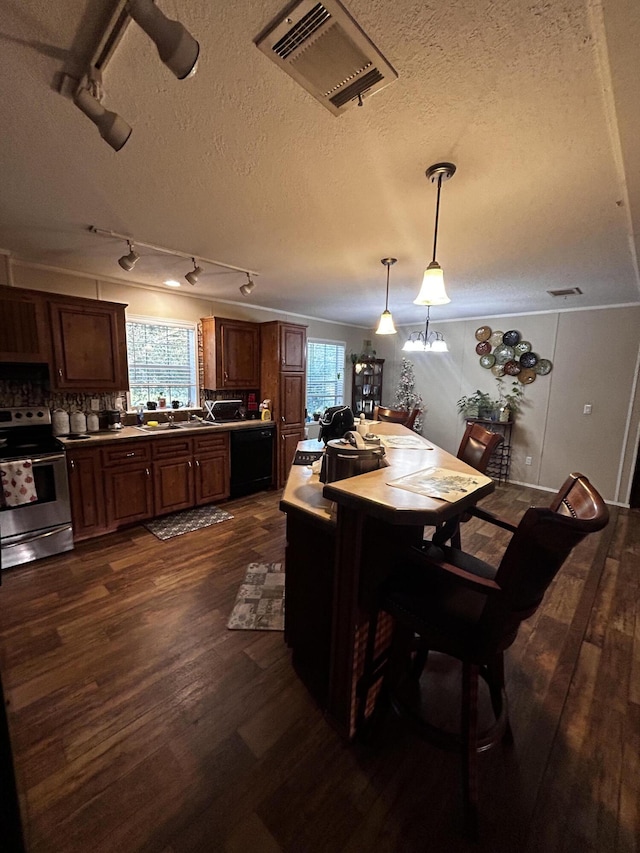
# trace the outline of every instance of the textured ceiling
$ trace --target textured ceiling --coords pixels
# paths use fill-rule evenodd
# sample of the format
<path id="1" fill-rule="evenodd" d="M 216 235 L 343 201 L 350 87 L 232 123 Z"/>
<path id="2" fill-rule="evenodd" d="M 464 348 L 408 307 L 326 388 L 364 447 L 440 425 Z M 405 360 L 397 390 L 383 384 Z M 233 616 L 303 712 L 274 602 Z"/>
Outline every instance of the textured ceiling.
<path id="1" fill-rule="evenodd" d="M 115 262 L 126 246 L 88 233 L 89 224 L 127 234 L 142 240 L 259 271 L 251 304 L 371 327 L 384 305 L 385 271 L 379 259 L 391 255 L 399 259 L 391 273 L 390 307 L 398 323 L 422 322 L 425 310 L 412 304 L 432 248 L 435 188 L 424 176 L 425 167 L 442 160 L 454 161 L 459 171 L 443 188 L 438 253 L 451 303 L 433 310 L 438 319 L 635 302 L 640 298 L 637 257 L 640 240 L 640 112 L 637 108 L 637 82 L 640 77 L 640 6 L 631 0 L 600 4 L 594 0 L 462 0 L 442 3 L 417 0 L 348 0 L 348 10 L 398 72 L 399 80 L 337 118 L 256 49 L 253 40 L 285 6 L 278 0 L 158 0 L 166 15 L 181 20 L 202 45 L 197 75 L 181 83 L 160 63 L 154 45 L 134 23 L 129 26 L 105 73 L 105 104 L 130 122 L 134 133 L 119 154 L 109 148 L 86 117 L 56 90 L 61 72 L 79 69 L 113 9 L 114 0 L 4 0 L 0 37 L 0 111 L 4 124 L 0 145 L 0 246 L 18 259 L 108 277 L 161 285 L 163 278 L 184 276 L 190 262 L 144 252 L 133 273 L 125 274 Z M 196 287 L 183 292 L 242 302 L 238 288 L 246 279 L 209 266 Z M 546 290 L 579 286 L 583 296 L 552 300 Z"/>

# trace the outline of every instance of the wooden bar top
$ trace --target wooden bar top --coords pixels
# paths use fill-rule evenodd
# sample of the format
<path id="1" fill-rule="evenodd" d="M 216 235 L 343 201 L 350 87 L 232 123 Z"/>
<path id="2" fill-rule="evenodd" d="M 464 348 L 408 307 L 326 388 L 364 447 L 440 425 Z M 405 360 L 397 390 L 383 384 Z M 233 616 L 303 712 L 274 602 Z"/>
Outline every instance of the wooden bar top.
<path id="1" fill-rule="evenodd" d="M 409 525 L 432 525 L 440 523 L 461 512 L 494 490 L 495 484 L 491 481 L 462 499 L 452 503 L 388 485 L 390 481 L 430 467 L 446 468 L 470 475 L 478 474 L 475 470 L 447 452 L 402 425 L 381 422 L 371 425 L 371 431 L 378 436 L 414 436 L 424 445 L 423 449 L 385 448 L 388 467 L 328 484 L 321 483 L 318 474 L 313 474 L 308 466 L 293 465 L 281 500 L 281 509 L 286 512 L 289 508 L 301 510 L 332 524 L 334 517 L 332 503 L 364 512 L 368 516 L 380 519 L 392 524 Z M 321 450 L 323 446 L 320 442 L 310 440 L 299 443 L 298 448 L 304 450 Z"/>

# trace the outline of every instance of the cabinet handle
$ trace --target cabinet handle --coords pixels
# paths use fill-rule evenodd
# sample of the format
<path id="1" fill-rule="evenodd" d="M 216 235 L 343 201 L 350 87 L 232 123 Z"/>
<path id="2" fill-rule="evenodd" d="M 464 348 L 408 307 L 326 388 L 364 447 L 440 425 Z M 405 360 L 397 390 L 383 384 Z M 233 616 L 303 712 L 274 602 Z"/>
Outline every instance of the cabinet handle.
<path id="1" fill-rule="evenodd" d="M 285 421 L 286 423 L 285 416 L 281 416 L 281 420 L 284 424 Z"/>
<path id="2" fill-rule="evenodd" d="M 150 472 L 149 468 L 146 468 L 145 471 L 147 477 L 149 478 L 150 476 Z"/>
<path id="3" fill-rule="evenodd" d="M 126 457 L 134 457 L 135 455 L 135 451 L 131 452 L 126 453 Z"/>
<path id="4" fill-rule="evenodd" d="M 198 459 L 196 459 L 195 462 L 196 467 L 200 467 L 200 463 Z"/>
<path id="5" fill-rule="evenodd" d="M 187 464 L 190 469 L 192 468 L 192 464 L 190 460 L 188 460 Z"/>
<path id="6" fill-rule="evenodd" d="M 63 376 L 63 372 L 62 368 L 59 368 L 58 370 L 58 374 L 61 379 Z"/>
<path id="7" fill-rule="evenodd" d="M 70 460 L 70 468 L 72 471 L 75 470 L 75 462 L 74 460 Z"/>
<path id="8" fill-rule="evenodd" d="M 283 357 L 282 356 L 281 362 L 283 366 L 286 364 L 285 358 Z"/>
<path id="9" fill-rule="evenodd" d="M 227 381 L 228 379 L 228 372 L 226 371 L 225 370 L 223 374 L 224 376 L 224 380 Z"/>

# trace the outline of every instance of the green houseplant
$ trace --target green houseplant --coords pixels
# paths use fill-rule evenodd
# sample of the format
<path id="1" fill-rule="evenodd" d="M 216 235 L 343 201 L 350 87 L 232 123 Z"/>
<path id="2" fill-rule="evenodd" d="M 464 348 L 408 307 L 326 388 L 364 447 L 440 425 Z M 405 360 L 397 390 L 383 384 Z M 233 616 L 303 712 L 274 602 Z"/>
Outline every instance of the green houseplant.
<path id="1" fill-rule="evenodd" d="M 498 399 L 496 402 L 498 411 L 506 407 L 509 411 L 509 417 L 505 418 L 508 420 L 514 415 L 520 412 L 522 408 L 524 393 L 524 386 L 516 379 L 512 380 L 510 389 L 505 389 L 503 377 L 497 377 L 496 382 L 498 386 Z"/>
<path id="2" fill-rule="evenodd" d="M 473 394 L 462 396 L 457 402 L 457 408 L 460 414 L 469 418 L 489 417 L 490 413 L 495 407 L 490 395 L 477 389 Z"/>

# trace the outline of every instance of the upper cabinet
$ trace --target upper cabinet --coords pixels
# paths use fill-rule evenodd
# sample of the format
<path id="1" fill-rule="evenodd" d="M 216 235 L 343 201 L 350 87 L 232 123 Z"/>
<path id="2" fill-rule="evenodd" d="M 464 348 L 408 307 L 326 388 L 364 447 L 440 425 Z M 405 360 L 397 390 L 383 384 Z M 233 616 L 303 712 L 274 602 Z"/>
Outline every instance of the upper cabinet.
<path id="1" fill-rule="evenodd" d="M 215 317 L 202 318 L 203 363 L 203 386 L 208 390 L 235 389 L 260 389 L 260 326 L 254 323 Z"/>
<path id="2" fill-rule="evenodd" d="M 306 327 L 287 323 L 280 323 L 280 369 L 284 372 L 297 372 L 301 373 L 305 372 L 306 366 Z"/>
<path id="3" fill-rule="evenodd" d="M 0 336 L 0 362 L 47 363 L 50 357 L 50 343 L 46 319 L 46 301 L 42 293 L 4 286 L 0 286 L 0 315 L 2 319 L 2 332 Z"/>
<path id="4" fill-rule="evenodd" d="M 49 300 L 49 315 L 51 327 L 52 353 L 51 376 L 52 385 L 61 390 L 96 391 L 121 391 L 129 388 L 127 361 L 125 315 L 125 305 L 88 299 L 57 297 Z"/>

